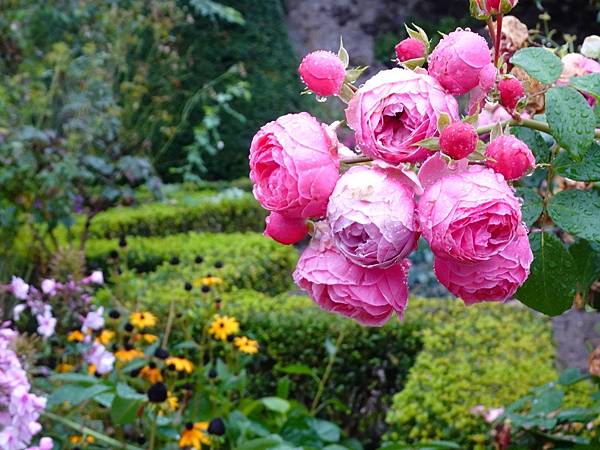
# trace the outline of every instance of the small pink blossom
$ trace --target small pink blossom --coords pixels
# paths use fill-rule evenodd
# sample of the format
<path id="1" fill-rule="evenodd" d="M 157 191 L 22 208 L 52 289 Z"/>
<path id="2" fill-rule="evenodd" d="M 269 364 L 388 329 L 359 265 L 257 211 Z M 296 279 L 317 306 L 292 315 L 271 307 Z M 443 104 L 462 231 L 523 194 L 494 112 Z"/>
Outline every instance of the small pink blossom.
<path id="1" fill-rule="evenodd" d="M 98 270 L 92 272 L 89 276 L 85 278 L 81 281 L 83 285 L 90 284 L 95 284 L 100 285 L 104 284 L 104 279 L 103 272 Z"/>
<path id="2" fill-rule="evenodd" d="M 16 298 L 21 300 L 25 300 L 27 299 L 30 286 L 26 283 L 25 283 L 23 279 L 19 277 L 13 276 L 10 286 L 11 291 Z"/>
<path id="3" fill-rule="evenodd" d="M 54 296 L 56 294 L 57 286 L 58 288 L 58 283 L 53 279 L 44 279 L 41 284 L 41 289 L 43 293 L 50 296 Z"/>
<path id="4" fill-rule="evenodd" d="M 266 228 L 264 234 L 278 242 L 287 245 L 294 244 L 304 239 L 308 232 L 308 228 L 305 220 L 301 218 L 292 218 L 286 217 L 273 211 L 266 219 Z"/>
<path id="5" fill-rule="evenodd" d="M 327 96 L 336 95 L 340 93 L 345 77 L 345 68 L 343 63 L 337 55 L 328 51 L 319 50 L 308 54 L 304 57 L 298 69 L 299 74 L 302 80 L 309 90 L 320 96 Z"/>
<path id="6" fill-rule="evenodd" d="M 50 306 L 46 304 L 46 308 L 43 314 L 36 316 L 38 324 L 37 332 L 45 338 L 49 338 L 54 334 L 57 321 L 52 315 Z"/>
<path id="7" fill-rule="evenodd" d="M 85 361 L 89 364 L 93 364 L 95 367 L 97 373 L 101 375 L 112 371 L 116 357 L 110 352 L 101 344 L 95 342 L 86 352 L 84 356 Z"/>
<path id="8" fill-rule="evenodd" d="M 101 329 L 104 325 L 105 321 L 103 315 L 104 311 L 104 307 L 99 307 L 97 310 L 88 312 L 83 322 L 82 329 L 83 332 L 86 333 L 90 330 L 97 330 Z"/>

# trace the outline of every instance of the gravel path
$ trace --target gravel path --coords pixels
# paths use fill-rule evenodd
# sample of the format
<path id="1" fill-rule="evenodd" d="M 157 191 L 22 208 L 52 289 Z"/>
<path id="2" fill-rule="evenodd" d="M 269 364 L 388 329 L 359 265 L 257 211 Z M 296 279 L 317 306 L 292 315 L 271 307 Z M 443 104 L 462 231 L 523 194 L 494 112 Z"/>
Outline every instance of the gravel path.
<path id="1" fill-rule="evenodd" d="M 588 367 L 587 358 L 589 353 L 595 348 L 600 345 L 600 313 L 594 313 L 576 310 L 570 310 L 562 315 L 553 319 L 553 326 L 554 338 L 557 349 L 557 363 L 560 369 L 571 367 L 575 367 L 586 372 Z"/>

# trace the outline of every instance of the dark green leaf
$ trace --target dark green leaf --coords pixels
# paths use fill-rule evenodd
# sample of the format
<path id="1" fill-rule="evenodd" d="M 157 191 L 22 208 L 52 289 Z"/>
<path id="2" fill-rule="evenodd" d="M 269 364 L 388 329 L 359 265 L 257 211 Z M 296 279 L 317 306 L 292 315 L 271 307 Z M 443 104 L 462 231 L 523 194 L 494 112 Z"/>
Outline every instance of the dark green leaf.
<path id="1" fill-rule="evenodd" d="M 85 384 L 95 384 L 99 383 L 99 379 L 93 376 L 75 373 L 62 373 L 58 374 L 55 374 L 50 377 L 50 381 L 58 381 L 70 383 Z"/>
<path id="2" fill-rule="evenodd" d="M 81 403 L 107 391 L 111 390 L 111 387 L 104 384 L 98 384 L 85 387 L 74 385 L 66 385 L 61 387 L 54 391 L 48 401 L 50 405 L 55 405 L 67 401 L 73 406 L 79 405 Z"/>
<path id="3" fill-rule="evenodd" d="M 281 444 L 283 441 L 281 437 L 277 435 L 272 435 L 267 437 L 256 439 L 251 440 L 244 443 L 235 447 L 238 450 L 264 450 L 271 449 L 279 444 Z"/>
<path id="4" fill-rule="evenodd" d="M 576 281 L 576 266 L 571 256 L 567 251 L 562 243 L 554 234 L 544 233 L 530 233 L 530 242 L 534 258 L 527 281 L 520 287 L 516 294 L 516 298 L 531 308 L 551 316 L 559 315 L 571 307 L 575 293 Z"/>
<path id="5" fill-rule="evenodd" d="M 319 379 L 317 375 L 313 369 L 305 365 L 301 364 L 291 364 L 277 369 L 280 371 L 288 374 L 301 375 L 307 375 L 318 381 Z"/>
<path id="6" fill-rule="evenodd" d="M 284 414 L 290 409 L 290 405 L 288 401 L 275 397 L 265 397 L 259 400 L 267 409 L 283 414 Z"/>
<path id="7" fill-rule="evenodd" d="M 518 126 L 511 127 L 510 132 L 516 137 L 526 143 L 533 153 L 537 163 L 548 163 L 550 160 L 550 150 L 549 146 L 539 131 L 533 130 L 529 128 Z"/>
<path id="8" fill-rule="evenodd" d="M 554 87 L 547 92 L 546 97 L 546 117 L 552 134 L 559 144 L 567 150 L 573 159 L 581 160 L 592 143 L 594 139 L 595 127 L 595 117 L 592 109 L 584 97 L 573 88 L 565 87 Z"/>
<path id="9" fill-rule="evenodd" d="M 548 207 L 548 211 L 554 223 L 564 230 L 582 239 L 593 241 L 600 242 L 600 197 L 595 191 L 584 191 L 574 189 L 561 191 L 551 198 Z"/>
<path id="10" fill-rule="evenodd" d="M 563 65 L 560 59 L 551 51 L 537 47 L 532 47 L 519 50 L 511 57 L 510 62 L 514 65 L 519 67 L 526 71 L 531 76 L 542 83 L 547 84 L 553 84 L 560 76 L 563 69 Z"/>
<path id="11" fill-rule="evenodd" d="M 116 388 L 116 392 L 118 396 L 124 399 L 137 400 L 142 400 L 146 399 L 146 395 L 138 393 L 137 391 L 128 385 L 123 383 L 119 383 Z"/>
<path id="12" fill-rule="evenodd" d="M 339 427 L 333 423 L 323 420 L 315 418 L 312 418 L 308 420 L 309 425 L 315 432 L 319 438 L 325 442 L 333 443 L 338 442 L 341 436 L 341 431 Z"/>
<path id="13" fill-rule="evenodd" d="M 530 414 L 537 415 L 535 414 L 547 415 L 556 410 L 559 409 L 562 404 L 564 393 L 562 390 L 556 389 L 552 389 L 537 397 L 535 397 L 532 402 L 531 407 Z"/>
<path id="14" fill-rule="evenodd" d="M 578 285 L 579 292 L 586 294 L 591 286 L 600 276 L 600 244 L 596 243 L 591 243 L 584 240 L 579 240 L 569 247 L 569 252 L 572 256 L 577 267 Z"/>
<path id="15" fill-rule="evenodd" d="M 112 402 L 110 415 L 112 423 L 115 425 L 123 425 L 131 423 L 135 421 L 137 412 L 143 401 L 124 398 L 117 395 Z"/>
<path id="16" fill-rule="evenodd" d="M 594 142 L 580 162 L 576 162 L 570 159 L 567 153 L 560 153 L 554 160 L 552 164 L 556 172 L 560 175 L 567 178 L 578 181 L 584 181 L 589 182 L 600 181 L 600 144 Z"/>
<path id="17" fill-rule="evenodd" d="M 534 190 L 527 188 L 517 188 L 516 191 L 517 195 L 523 199 L 522 212 L 522 219 L 529 228 L 537 221 L 543 210 L 543 202 L 541 197 Z"/>
<path id="18" fill-rule="evenodd" d="M 573 77 L 570 79 L 570 83 L 574 88 L 592 95 L 597 99 L 600 100 L 600 73 L 593 73 L 588 75 L 577 77 Z"/>
<path id="19" fill-rule="evenodd" d="M 559 384 L 566 386 L 574 384 L 588 377 L 577 368 L 568 368 L 561 373 L 558 380 Z"/>

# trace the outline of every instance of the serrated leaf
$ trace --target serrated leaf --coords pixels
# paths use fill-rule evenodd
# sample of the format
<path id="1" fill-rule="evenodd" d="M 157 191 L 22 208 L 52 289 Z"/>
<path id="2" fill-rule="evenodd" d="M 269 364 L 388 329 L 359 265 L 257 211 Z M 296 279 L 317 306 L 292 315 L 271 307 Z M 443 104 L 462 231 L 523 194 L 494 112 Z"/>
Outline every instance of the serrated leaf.
<path id="1" fill-rule="evenodd" d="M 572 256 L 577 267 L 578 287 L 579 292 L 585 295 L 587 294 L 591 286 L 600 276 L 600 244 L 596 243 L 591 243 L 585 240 L 579 240 L 569 247 L 569 252 Z"/>
<path id="2" fill-rule="evenodd" d="M 533 309 L 550 316 L 558 316 L 570 308 L 574 299 L 576 283 L 576 266 L 571 256 L 567 251 L 561 241 L 554 234 L 543 233 L 531 233 L 529 237 L 534 258 L 530 270 L 530 274 L 527 280 L 518 290 L 515 297 L 523 303 Z"/>
<path id="3" fill-rule="evenodd" d="M 574 161 L 570 159 L 567 153 L 560 153 L 554 160 L 552 164 L 556 173 L 562 176 L 573 180 L 591 182 L 600 181 L 600 144 L 594 142 L 581 161 Z"/>
<path id="4" fill-rule="evenodd" d="M 600 73 L 595 73 L 587 75 L 578 77 L 572 77 L 569 81 L 570 85 L 575 88 L 579 90 L 587 93 L 593 96 L 598 100 L 600 100 Z"/>
<path id="5" fill-rule="evenodd" d="M 600 195 L 593 191 L 583 191 L 574 189 L 561 191 L 550 199 L 548 206 L 548 211 L 554 223 L 559 227 L 573 235 L 582 239 L 594 242 L 600 242 Z"/>
<path id="6" fill-rule="evenodd" d="M 577 160 L 581 160 L 593 142 L 595 130 L 595 119 L 593 111 L 583 96 L 571 87 L 556 87 L 549 90 L 546 94 L 546 118 L 552 134 L 559 144 L 567 150 L 572 158 Z"/>
<path id="7" fill-rule="evenodd" d="M 516 192 L 519 197 L 523 199 L 522 210 L 522 218 L 524 223 L 530 228 L 537 220 L 540 216 L 543 210 L 543 201 L 540 195 L 532 189 L 520 187 L 516 189 Z"/>
<path id="8" fill-rule="evenodd" d="M 534 155 L 537 163 L 546 163 L 550 162 L 551 151 L 548 145 L 542 136 L 538 131 L 529 128 L 518 126 L 510 127 L 511 134 L 527 144 Z"/>
<path id="9" fill-rule="evenodd" d="M 510 63 L 522 69 L 535 79 L 545 84 L 553 84 L 560 76 L 563 69 L 563 65 L 560 59 L 555 54 L 548 50 L 537 47 L 531 47 L 518 50 L 510 59 Z"/>

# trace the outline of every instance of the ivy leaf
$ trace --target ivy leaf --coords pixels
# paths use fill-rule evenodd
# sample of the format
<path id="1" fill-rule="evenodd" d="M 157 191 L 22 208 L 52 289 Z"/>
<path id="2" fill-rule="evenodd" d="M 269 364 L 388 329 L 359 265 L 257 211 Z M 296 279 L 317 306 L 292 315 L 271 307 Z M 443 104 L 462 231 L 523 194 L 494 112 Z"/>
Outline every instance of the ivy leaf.
<path id="1" fill-rule="evenodd" d="M 594 73 L 588 75 L 577 77 L 572 77 L 570 80 L 570 85 L 579 90 L 587 93 L 593 96 L 598 100 L 600 100 L 600 73 Z"/>
<path id="2" fill-rule="evenodd" d="M 600 275 L 600 244 L 596 243 L 591 243 L 584 240 L 579 240 L 569 247 L 569 252 L 572 256 L 577 267 L 578 287 L 578 291 L 585 295 L 587 294 L 592 284 L 597 280 Z"/>
<path id="3" fill-rule="evenodd" d="M 566 153 L 560 153 L 553 161 L 554 170 L 560 175 L 567 178 L 578 181 L 584 181 L 589 182 L 600 181 L 600 144 L 594 142 L 583 158 L 581 162 L 576 162 L 571 160 Z"/>
<path id="4" fill-rule="evenodd" d="M 548 211 L 553 221 L 557 226 L 579 238 L 593 241 L 600 242 L 600 195 L 593 191 L 583 191 L 574 189 L 572 190 L 565 190 L 560 192 L 551 198 L 548 207 Z"/>
<path id="5" fill-rule="evenodd" d="M 516 293 L 516 298 L 529 307 L 550 316 L 560 315 L 571 307 L 575 293 L 576 281 L 576 266 L 571 255 L 565 248 L 562 242 L 554 234 L 543 233 L 531 233 L 529 237 L 534 259 L 531 266 L 529 277 Z"/>
<path id="6" fill-rule="evenodd" d="M 595 119 L 593 111 L 583 96 L 573 88 L 567 87 L 556 87 L 549 90 L 546 95 L 546 117 L 552 134 L 559 144 L 567 150 L 572 158 L 580 161 L 594 140 L 595 126 Z"/>
<path id="7" fill-rule="evenodd" d="M 539 132 L 525 127 L 515 126 L 510 129 L 511 134 L 527 144 L 527 145 L 533 153 L 537 163 L 548 163 L 550 160 L 550 150 L 549 146 Z"/>
<path id="8" fill-rule="evenodd" d="M 512 64 L 521 68 L 527 72 L 530 76 L 544 84 L 553 84 L 560 76 L 563 69 L 563 65 L 560 59 L 552 52 L 538 47 L 531 47 L 522 49 L 516 52 L 510 60 Z"/>
<path id="9" fill-rule="evenodd" d="M 534 190 L 521 187 L 516 189 L 517 195 L 523 199 L 522 212 L 522 219 L 529 228 L 537 221 L 543 210 L 543 202 L 541 196 L 537 194 Z"/>

